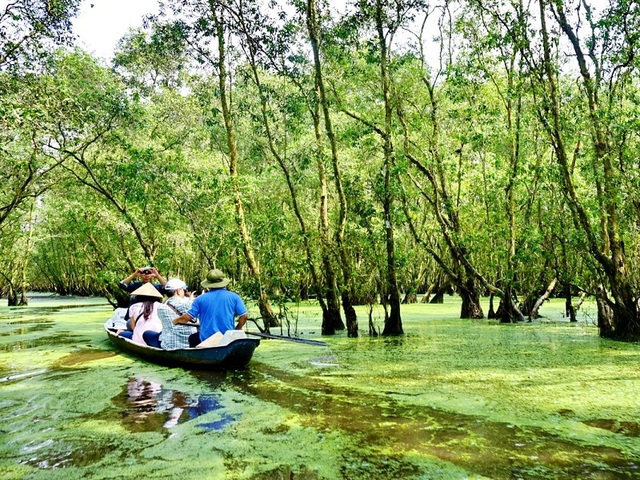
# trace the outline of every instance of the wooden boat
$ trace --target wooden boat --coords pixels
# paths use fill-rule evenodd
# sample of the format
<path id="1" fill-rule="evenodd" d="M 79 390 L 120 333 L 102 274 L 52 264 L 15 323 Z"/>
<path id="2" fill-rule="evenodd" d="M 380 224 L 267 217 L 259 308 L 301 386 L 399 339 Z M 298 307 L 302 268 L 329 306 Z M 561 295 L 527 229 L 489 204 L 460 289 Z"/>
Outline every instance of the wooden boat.
<path id="1" fill-rule="evenodd" d="M 115 329 L 107 323 L 104 328 L 110 341 L 120 349 L 152 362 L 167 366 L 178 366 L 202 369 L 240 369 L 246 367 L 251 360 L 254 350 L 260 343 L 260 339 L 246 338 L 234 340 L 227 345 L 207 348 L 189 348 L 173 350 L 166 350 L 136 343 L 126 338 L 117 335 Z"/>

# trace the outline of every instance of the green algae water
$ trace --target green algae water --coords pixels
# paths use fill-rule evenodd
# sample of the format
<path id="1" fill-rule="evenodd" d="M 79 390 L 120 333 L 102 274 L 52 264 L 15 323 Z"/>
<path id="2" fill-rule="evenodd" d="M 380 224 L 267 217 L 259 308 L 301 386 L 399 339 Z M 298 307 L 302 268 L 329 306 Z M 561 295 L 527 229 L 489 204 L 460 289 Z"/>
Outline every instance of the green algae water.
<path id="1" fill-rule="evenodd" d="M 102 327 L 112 310 L 103 299 L 64 299 L 52 297 L 32 299 L 28 307 L 14 308 L 0 307 L 0 479 L 99 479 L 158 478 L 205 479 L 623 479 L 640 478 L 640 345 L 600 339 L 593 323 L 593 309 L 584 308 L 577 324 L 561 317 L 561 301 L 545 303 L 542 320 L 512 325 L 458 319 L 459 301 L 451 296 L 444 305 L 413 304 L 402 307 L 404 337 L 347 339 L 345 334 L 320 338 L 321 309 L 311 304 L 289 306 L 296 322 L 288 327 L 304 338 L 326 341 L 326 347 L 263 338 L 246 370 L 209 372 L 157 366 L 116 350 L 108 341 Z M 366 329 L 367 311 L 358 311 L 361 327 Z M 382 310 L 374 311 L 374 321 L 382 325 Z"/>

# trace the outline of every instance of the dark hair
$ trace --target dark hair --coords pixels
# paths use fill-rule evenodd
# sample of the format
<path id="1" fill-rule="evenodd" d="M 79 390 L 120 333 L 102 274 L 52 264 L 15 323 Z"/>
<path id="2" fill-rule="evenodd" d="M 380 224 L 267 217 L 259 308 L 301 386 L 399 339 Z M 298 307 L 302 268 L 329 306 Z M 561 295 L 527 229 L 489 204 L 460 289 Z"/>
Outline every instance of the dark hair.
<path id="1" fill-rule="evenodd" d="M 148 320 L 151 315 L 153 311 L 154 305 L 155 302 L 159 302 L 161 300 L 154 297 L 150 297 L 144 296 L 141 299 L 141 303 L 143 303 L 143 317 L 145 321 L 149 321 Z"/>

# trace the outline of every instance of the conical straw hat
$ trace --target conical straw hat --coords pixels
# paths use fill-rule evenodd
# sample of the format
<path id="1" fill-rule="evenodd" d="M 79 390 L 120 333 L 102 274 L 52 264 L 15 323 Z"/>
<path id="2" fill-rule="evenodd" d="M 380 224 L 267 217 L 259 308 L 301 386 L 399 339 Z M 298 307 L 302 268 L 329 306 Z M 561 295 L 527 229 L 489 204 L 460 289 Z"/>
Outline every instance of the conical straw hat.
<path id="1" fill-rule="evenodd" d="M 154 297 L 162 299 L 163 295 L 150 283 L 144 283 L 143 285 L 135 290 L 130 294 L 133 296 L 141 296 Z"/>

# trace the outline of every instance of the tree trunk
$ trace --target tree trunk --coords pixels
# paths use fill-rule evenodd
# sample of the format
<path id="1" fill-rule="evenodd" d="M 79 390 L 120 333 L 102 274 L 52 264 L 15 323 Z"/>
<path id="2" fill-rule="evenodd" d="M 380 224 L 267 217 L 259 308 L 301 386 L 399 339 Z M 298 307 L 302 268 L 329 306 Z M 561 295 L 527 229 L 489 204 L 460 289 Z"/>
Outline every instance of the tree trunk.
<path id="1" fill-rule="evenodd" d="M 342 175 L 339 167 L 337 143 L 334 134 L 324 82 L 320 53 L 320 40 L 316 0 L 308 0 L 306 8 L 307 25 L 314 61 L 314 68 L 317 102 L 321 107 L 324 120 L 325 130 L 330 145 L 333 174 L 339 205 L 339 216 L 338 225 L 335 236 L 338 253 L 338 258 L 342 272 L 343 280 L 342 292 L 343 306 L 347 323 L 348 337 L 358 337 L 357 316 L 353 308 L 351 299 L 353 295 L 351 264 L 344 242 L 344 234 L 347 212 L 347 202 L 342 183 Z M 345 327 L 339 314 L 334 312 L 331 316 L 334 322 L 333 329 L 343 330 Z M 322 227 L 328 235 L 328 221 L 324 220 Z M 335 288 L 336 282 L 332 281 L 326 288 Z M 319 129 L 316 129 L 316 137 L 319 141 Z M 324 247 L 329 247 L 327 242 Z M 331 278 L 334 272 L 331 270 Z M 322 142 L 318 141 L 320 147 Z"/>
<path id="2" fill-rule="evenodd" d="M 313 121 L 317 147 L 316 158 L 320 186 L 319 225 L 319 233 L 321 241 L 322 259 L 324 274 L 321 288 L 327 300 L 327 312 L 323 312 L 322 333 L 326 335 L 334 335 L 336 330 L 343 330 L 345 327 L 340 314 L 340 306 L 338 300 L 336 276 L 331 259 L 331 242 L 329 232 L 329 222 L 328 209 L 329 197 L 326 170 L 324 162 L 323 144 L 318 110 L 319 102 L 316 102 L 316 109 L 313 113 Z"/>
<path id="3" fill-rule="evenodd" d="M 582 292 L 579 298 L 577 303 L 575 305 L 571 304 L 570 317 L 570 321 L 575 322 L 577 321 L 576 315 L 583 303 L 587 296 L 587 292 Z"/>
<path id="4" fill-rule="evenodd" d="M 334 334 L 336 330 L 344 330 L 345 326 L 340 313 L 340 304 L 338 300 L 336 280 L 333 265 L 330 259 L 330 254 L 326 245 L 323 246 L 324 285 L 324 289 L 327 302 L 327 310 L 326 315 L 323 314 L 323 321 L 322 328 L 323 334 L 328 335 Z"/>
<path id="5" fill-rule="evenodd" d="M 19 306 L 27 306 L 28 304 L 28 299 L 25 285 L 24 284 L 21 286 L 20 297 L 17 304 Z"/>
<path id="6" fill-rule="evenodd" d="M 343 292 L 342 297 L 342 306 L 345 313 L 345 317 L 347 322 L 347 336 L 353 338 L 358 337 L 358 326 L 357 315 L 352 302 L 353 297 L 346 292 Z"/>
<path id="7" fill-rule="evenodd" d="M 29 259 L 33 245 L 34 207 L 35 209 L 33 202 L 30 206 L 28 222 L 28 231 L 25 248 L 21 253 L 22 257 L 19 263 L 20 273 L 19 290 L 20 288 L 20 297 L 18 301 L 19 306 L 28 306 L 27 288 L 28 284 L 27 273 Z"/>
<path id="8" fill-rule="evenodd" d="M 10 307 L 14 306 L 18 306 L 18 298 L 17 293 L 11 284 L 9 286 L 7 294 L 7 306 Z"/>
<path id="9" fill-rule="evenodd" d="M 588 117 L 593 148 L 592 164 L 599 208 L 596 212 L 600 215 L 598 223 L 591 217 L 575 186 L 573 176 L 573 165 L 568 156 L 563 127 L 563 113 L 560 108 L 561 101 L 557 78 L 557 71 L 551 57 L 552 44 L 546 22 L 546 0 L 539 0 L 544 59 L 543 65 L 546 83 L 544 92 L 549 98 L 539 104 L 546 106 L 547 121 L 543 123 L 550 137 L 562 178 L 564 195 L 572 214 L 574 225 L 583 233 L 588 244 L 588 252 L 608 281 L 608 286 L 600 285 L 598 296 L 598 322 L 601 337 L 623 340 L 640 340 L 640 316 L 634 293 L 633 281 L 629 277 L 624 245 L 620 231 L 619 190 L 620 175 L 625 173 L 617 168 L 605 122 L 608 117 L 607 109 L 621 98 L 608 98 L 603 107 L 600 103 L 600 93 L 605 94 L 621 90 L 623 86 L 619 85 L 615 76 L 610 77 L 612 84 L 607 83 L 608 92 L 600 88 L 605 70 L 595 55 L 587 55 L 594 64 L 593 74 L 588 65 L 581 41 L 566 15 L 564 2 L 553 1 L 547 2 L 559 27 L 569 40 L 580 71 L 585 103 L 588 107 Z M 594 227 L 597 223 L 602 231 L 596 232 Z M 595 36 L 589 37 L 592 41 L 599 40 Z M 589 49 L 595 48 L 592 44 Z"/>
<path id="10" fill-rule="evenodd" d="M 326 311 L 323 311 L 323 318 L 321 331 L 323 335 L 334 335 L 337 329 L 344 329 L 344 325 L 341 317 L 338 299 L 336 293 L 335 278 L 332 266 L 326 251 L 323 257 L 324 273 L 325 292 L 327 303 L 327 307 Z"/>
<path id="11" fill-rule="evenodd" d="M 440 304 L 444 303 L 444 298 L 445 288 L 443 287 L 438 287 L 433 294 L 429 302 L 431 304 Z"/>
<path id="12" fill-rule="evenodd" d="M 556 285 L 558 280 L 555 277 L 550 283 L 545 291 L 535 303 L 532 308 L 529 312 L 529 320 L 536 318 L 538 318 L 538 312 L 540 307 L 544 301 L 548 300 Z"/>
<path id="13" fill-rule="evenodd" d="M 565 316 L 569 316 L 570 322 L 577 322 L 575 308 L 573 307 L 572 300 L 571 285 L 568 283 L 563 283 L 563 292 L 565 300 Z"/>
<path id="14" fill-rule="evenodd" d="M 372 336 L 378 336 L 379 332 L 377 331 L 373 322 L 373 304 L 369 303 L 371 304 L 368 304 L 368 317 L 369 335 Z"/>
<path id="15" fill-rule="evenodd" d="M 325 274 L 322 282 L 318 274 L 312 254 L 308 230 L 298 202 L 295 186 L 292 180 L 289 166 L 276 147 L 272 133 L 267 108 L 267 100 L 264 94 L 255 57 L 255 39 L 251 37 L 241 12 L 239 12 L 247 44 L 251 67 L 255 84 L 260 94 L 260 99 L 262 119 L 270 151 L 276 160 L 282 171 L 290 194 L 293 210 L 299 224 L 304 246 L 307 263 L 318 302 L 323 313 L 322 334 L 333 334 L 340 324 L 344 328 L 340 315 L 339 304 L 336 298 L 335 285 L 335 276 L 329 259 L 328 235 L 326 234 L 327 222 L 326 204 L 328 195 L 326 175 L 321 152 L 316 155 L 319 169 L 320 191 L 320 219 L 323 255 L 323 266 Z M 316 140 L 320 138 L 320 131 L 317 104 L 311 113 L 313 118 Z"/>
<path id="16" fill-rule="evenodd" d="M 261 278 L 259 265 L 255 257 L 250 235 L 247 227 L 237 168 L 238 162 L 235 127 L 230 110 L 230 101 L 227 94 L 226 45 L 225 38 L 225 27 L 223 17 L 224 9 L 217 10 L 211 3 L 211 12 L 215 22 L 218 40 L 218 68 L 219 92 L 227 139 L 227 145 L 229 152 L 229 170 L 232 181 L 237 224 L 245 258 L 249 272 L 258 283 L 260 291 L 258 301 L 259 310 L 267 329 L 280 324 L 273 312 Z"/>
<path id="17" fill-rule="evenodd" d="M 606 291 L 602 285 L 598 287 L 598 294 L 596 298 L 597 308 L 597 323 L 601 337 L 606 338 L 612 338 L 614 335 L 614 322 L 613 315 L 614 313 L 612 309 L 608 304 L 606 300 Z"/>
<path id="18" fill-rule="evenodd" d="M 481 319 L 485 317 L 480 303 L 480 296 L 478 290 L 473 283 L 475 283 L 471 280 L 466 283 L 471 283 L 470 288 L 462 288 L 459 293 L 462 300 L 460 318 Z"/>
<path id="19" fill-rule="evenodd" d="M 404 334 L 403 330 L 400 309 L 400 301 L 396 270 L 394 227 L 394 183 L 395 174 L 393 173 L 394 155 L 392 140 L 392 109 L 389 91 L 389 80 L 386 38 L 383 26 L 383 11 L 381 0 L 377 0 L 375 17 L 378 36 L 378 42 L 380 57 L 380 76 L 382 92 L 384 102 L 385 118 L 383 135 L 384 169 L 384 193 L 383 204 L 386 252 L 387 256 L 386 293 L 390 308 L 390 314 L 386 316 L 383 336 Z"/>
<path id="20" fill-rule="evenodd" d="M 402 302 L 404 304 L 410 304 L 417 303 L 417 294 L 414 292 L 408 292 L 405 296 Z"/>
<path id="21" fill-rule="evenodd" d="M 614 329 L 612 335 L 605 337 L 621 340 L 631 340 L 636 341 L 640 339 L 640 315 L 638 309 L 638 303 L 634 298 L 632 286 L 628 282 L 628 280 L 622 280 L 623 274 L 612 274 L 610 282 L 612 290 L 611 294 L 615 300 L 612 306 L 610 307 L 613 313 L 611 322 Z"/>
<path id="22" fill-rule="evenodd" d="M 421 303 L 429 303 L 430 298 L 431 294 L 435 287 L 435 283 L 430 283 L 427 288 L 425 292 L 423 294 L 421 301 Z"/>
<path id="23" fill-rule="evenodd" d="M 500 302 L 496 316 L 500 319 L 500 323 L 506 323 L 523 322 L 525 319 L 523 315 L 518 308 L 513 294 L 511 290 L 506 288 Z"/>

